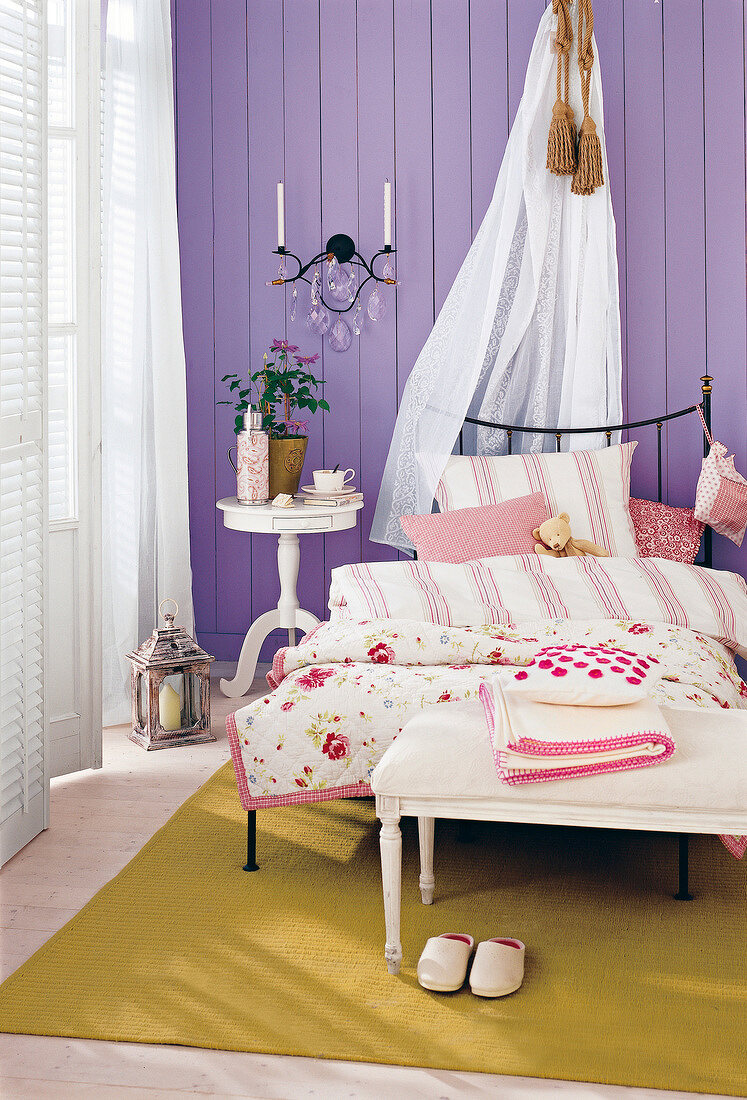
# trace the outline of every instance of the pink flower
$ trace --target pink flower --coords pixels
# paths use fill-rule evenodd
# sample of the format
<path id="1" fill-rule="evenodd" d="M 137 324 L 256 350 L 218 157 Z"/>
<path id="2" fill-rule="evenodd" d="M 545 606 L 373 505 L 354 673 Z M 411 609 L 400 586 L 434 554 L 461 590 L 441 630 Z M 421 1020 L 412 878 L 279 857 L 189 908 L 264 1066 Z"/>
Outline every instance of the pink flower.
<path id="1" fill-rule="evenodd" d="M 447 691 L 447 692 L 442 693 L 442 695 L 438 698 L 437 702 L 443 702 L 451 700 L 451 693 Z"/>
<path id="2" fill-rule="evenodd" d="M 395 657 L 394 650 L 383 642 L 379 642 L 368 651 L 368 655 L 371 659 L 373 663 L 382 663 L 386 664 L 394 662 Z"/>
<path id="3" fill-rule="evenodd" d="M 565 676 L 567 673 L 567 669 L 562 667 L 557 667 L 552 671 L 552 675 L 559 677 Z"/>
<path id="4" fill-rule="evenodd" d="M 528 673 L 523 670 L 515 674 L 515 679 L 520 680 L 524 680 L 528 678 Z"/>
<path id="5" fill-rule="evenodd" d="M 285 339 L 275 339 L 271 347 L 272 351 L 284 350 L 284 351 L 293 353 L 299 350 L 298 346 L 290 345 Z"/>
<path id="6" fill-rule="evenodd" d="M 634 685 L 640 685 L 642 681 L 638 678 L 633 676 L 627 676 L 626 681 Z"/>
<path id="7" fill-rule="evenodd" d="M 331 731 L 327 736 L 324 744 L 322 748 L 322 752 L 328 755 L 331 761 L 348 756 L 349 746 L 349 739 L 345 736 L 337 731 Z"/>
<path id="8" fill-rule="evenodd" d="M 599 678 L 603 675 L 602 670 L 598 669 L 590 669 L 588 675 L 593 678 Z"/>
<path id="9" fill-rule="evenodd" d="M 316 688 L 323 686 L 325 681 L 330 677 L 335 675 L 334 669 L 311 667 L 305 674 L 297 678 L 296 682 L 303 690 L 310 691 Z"/>
<path id="10" fill-rule="evenodd" d="M 643 624 L 639 624 L 637 623 L 632 625 L 629 629 L 629 633 L 634 634 L 643 634 L 650 633 L 652 629 L 650 626 Z"/>
<path id="11" fill-rule="evenodd" d="M 293 708 L 293 703 L 292 703 L 289 698 L 281 707 L 280 709 L 283 710 L 292 710 Z"/>
<path id="12" fill-rule="evenodd" d="M 320 357 L 318 353 L 310 356 L 303 356 L 297 355 L 296 360 L 299 364 L 306 365 L 311 365 L 318 361 Z M 296 351 L 299 349 L 295 348 L 290 350 Z"/>

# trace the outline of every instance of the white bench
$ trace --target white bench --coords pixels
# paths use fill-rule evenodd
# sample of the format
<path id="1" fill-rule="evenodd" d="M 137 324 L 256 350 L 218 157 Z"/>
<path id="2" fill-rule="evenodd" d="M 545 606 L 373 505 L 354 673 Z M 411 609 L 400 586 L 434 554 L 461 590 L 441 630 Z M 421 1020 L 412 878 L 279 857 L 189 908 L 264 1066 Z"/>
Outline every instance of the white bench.
<path id="1" fill-rule="evenodd" d="M 434 895 L 433 848 L 435 817 L 660 831 L 680 833 L 680 886 L 677 897 L 689 900 L 687 884 L 687 833 L 747 835 L 747 711 L 663 709 L 678 748 L 666 764 L 569 780 L 511 786 L 501 783 L 495 769 L 482 707 L 479 703 L 443 703 L 428 709 L 408 722 L 373 772 L 371 782 L 381 826 L 380 839 L 386 930 L 385 957 L 390 974 L 398 973 L 401 964 L 400 919 L 402 837 L 399 825 L 401 816 L 418 817 L 420 849 L 420 888 L 423 904 L 431 904 Z"/>

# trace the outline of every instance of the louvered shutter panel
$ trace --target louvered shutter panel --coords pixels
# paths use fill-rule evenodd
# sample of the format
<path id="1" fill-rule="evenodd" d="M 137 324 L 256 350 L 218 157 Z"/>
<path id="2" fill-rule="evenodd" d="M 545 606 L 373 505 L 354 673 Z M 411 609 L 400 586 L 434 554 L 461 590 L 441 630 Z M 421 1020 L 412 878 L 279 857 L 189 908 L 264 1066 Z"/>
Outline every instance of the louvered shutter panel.
<path id="1" fill-rule="evenodd" d="M 0 862 L 4 862 L 48 824 L 48 782 L 45 765 L 44 624 L 46 463 L 45 448 L 46 333 L 44 267 L 45 236 L 46 80 L 44 9 L 42 0 L 0 0 Z"/>

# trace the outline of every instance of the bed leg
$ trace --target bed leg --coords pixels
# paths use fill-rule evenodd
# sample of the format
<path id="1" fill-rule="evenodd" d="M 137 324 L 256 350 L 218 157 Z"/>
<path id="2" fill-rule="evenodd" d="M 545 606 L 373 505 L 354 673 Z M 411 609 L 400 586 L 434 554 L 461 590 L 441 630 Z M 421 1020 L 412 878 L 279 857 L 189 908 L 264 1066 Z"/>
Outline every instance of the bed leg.
<path id="1" fill-rule="evenodd" d="M 685 901 L 693 900 L 693 896 L 689 892 L 689 867 L 688 834 L 680 834 L 678 837 L 678 891 L 674 896 L 676 900 Z"/>
<path id="2" fill-rule="evenodd" d="M 256 861 L 256 810 L 248 811 L 247 820 L 247 861 L 243 868 L 244 871 L 249 872 L 258 871 L 259 867 Z"/>

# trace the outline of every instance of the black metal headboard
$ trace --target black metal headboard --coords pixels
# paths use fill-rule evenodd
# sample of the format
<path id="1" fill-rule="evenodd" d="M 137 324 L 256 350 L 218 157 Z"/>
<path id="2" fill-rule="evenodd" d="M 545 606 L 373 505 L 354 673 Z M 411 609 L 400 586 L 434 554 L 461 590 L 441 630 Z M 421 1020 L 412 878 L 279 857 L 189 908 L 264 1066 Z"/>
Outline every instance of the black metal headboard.
<path id="1" fill-rule="evenodd" d="M 663 471 L 662 448 L 662 429 L 665 422 L 698 412 L 699 405 L 693 405 L 678 411 L 637 421 L 611 425 L 569 428 L 547 427 L 530 427 L 497 423 L 467 416 L 464 422 L 480 427 L 504 431 L 507 436 L 507 453 L 511 455 L 513 434 L 531 434 L 554 435 L 556 440 L 556 451 L 560 452 L 562 437 L 566 435 L 605 433 L 608 447 L 610 447 L 613 433 L 652 425 L 656 425 L 657 433 L 657 469 L 658 501 L 662 501 Z M 711 431 L 711 414 L 712 376 L 705 375 L 701 377 L 702 405 L 704 419 L 709 431 Z M 703 546 L 703 564 L 709 568 L 712 564 L 712 532 L 710 527 L 706 525 Z M 705 431 L 703 431 L 704 456 L 709 453 L 709 444 Z M 463 434 L 460 430 L 459 439 L 459 453 L 463 454 Z"/>

